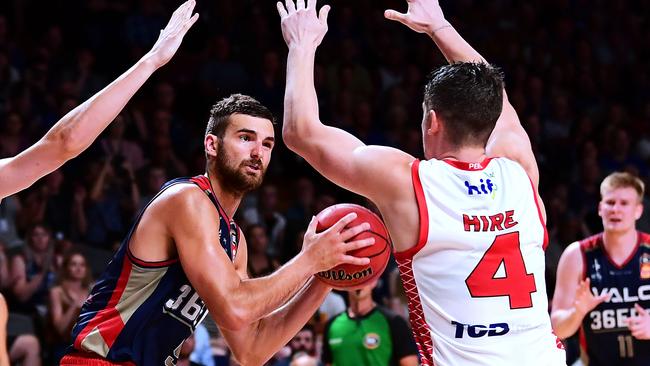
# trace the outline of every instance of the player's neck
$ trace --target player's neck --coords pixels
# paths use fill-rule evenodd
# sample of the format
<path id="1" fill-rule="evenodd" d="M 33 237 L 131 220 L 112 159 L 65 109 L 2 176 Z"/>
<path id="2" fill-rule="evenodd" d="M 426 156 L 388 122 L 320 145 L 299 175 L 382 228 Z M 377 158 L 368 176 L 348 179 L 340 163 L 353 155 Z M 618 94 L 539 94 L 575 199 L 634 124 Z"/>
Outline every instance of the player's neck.
<path id="1" fill-rule="evenodd" d="M 233 217 L 243 197 L 243 193 L 235 192 L 225 189 L 215 177 L 215 174 L 209 174 L 208 176 L 214 194 L 225 211 L 230 218 L 234 218 Z"/>
<path id="2" fill-rule="evenodd" d="M 611 258 L 615 260 L 618 264 L 628 258 L 631 252 L 633 251 L 637 244 L 638 236 L 637 232 L 633 227 L 633 229 L 622 232 L 603 231 L 603 242 L 605 249 Z"/>
<path id="3" fill-rule="evenodd" d="M 486 158 L 485 152 L 485 148 L 480 146 L 475 147 L 471 147 L 451 148 L 439 154 L 439 160 L 448 159 L 471 163 L 474 162 L 479 162 Z"/>

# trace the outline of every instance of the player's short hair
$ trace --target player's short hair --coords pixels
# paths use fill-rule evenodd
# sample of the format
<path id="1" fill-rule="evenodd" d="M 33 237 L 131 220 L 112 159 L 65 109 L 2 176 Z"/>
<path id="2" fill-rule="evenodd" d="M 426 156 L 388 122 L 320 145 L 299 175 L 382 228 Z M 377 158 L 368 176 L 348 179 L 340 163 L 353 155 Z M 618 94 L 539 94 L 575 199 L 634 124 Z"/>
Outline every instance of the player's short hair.
<path id="1" fill-rule="evenodd" d="M 440 67 L 432 72 L 425 87 L 424 100 L 426 111 L 433 110 L 445 123 L 447 137 L 454 146 L 471 145 L 485 145 L 501 113 L 503 104 L 503 90 L 504 86 L 503 75 L 499 68 L 483 62 L 460 62 Z"/>
<path id="2" fill-rule="evenodd" d="M 606 177 L 600 185 L 600 189 L 601 197 L 611 190 L 621 188 L 632 188 L 636 191 L 638 196 L 640 202 L 644 194 L 644 190 L 645 186 L 643 181 L 635 175 L 625 172 L 614 172 Z"/>
<path id="3" fill-rule="evenodd" d="M 275 123 L 274 117 L 270 110 L 264 106 L 258 101 L 250 96 L 239 94 L 233 94 L 215 103 L 210 112 L 210 117 L 206 129 L 206 137 L 209 133 L 222 139 L 227 128 L 230 117 L 234 114 L 240 114 L 267 119 L 273 123 Z"/>

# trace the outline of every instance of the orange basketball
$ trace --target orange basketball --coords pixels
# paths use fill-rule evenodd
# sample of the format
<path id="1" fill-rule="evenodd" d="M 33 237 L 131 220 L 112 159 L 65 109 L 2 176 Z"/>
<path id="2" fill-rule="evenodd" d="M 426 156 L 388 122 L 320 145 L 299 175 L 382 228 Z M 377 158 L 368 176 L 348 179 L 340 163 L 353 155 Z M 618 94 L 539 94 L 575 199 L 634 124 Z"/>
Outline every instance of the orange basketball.
<path id="1" fill-rule="evenodd" d="M 329 207 L 320 212 L 316 217 L 318 221 L 316 231 L 321 232 L 330 227 L 346 215 L 353 212 L 357 214 L 357 218 L 347 226 L 351 227 L 366 222 L 370 224 L 370 229 L 355 236 L 350 240 L 356 240 L 374 237 L 375 241 L 373 245 L 349 252 L 348 254 L 358 257 L 370 257 L 370 264 L 363 266 L 344 264 L 335 267 L 327 271 L 320 272 L 316 275 L 318 279 L 337 289 L 352 290 L 364 287 L 382 274 L 386 267 L 391 252 L 390 238 L 387 230 L 381 219 L 371 211 L 361 206 L 354 204 L 338 204 Z"/>

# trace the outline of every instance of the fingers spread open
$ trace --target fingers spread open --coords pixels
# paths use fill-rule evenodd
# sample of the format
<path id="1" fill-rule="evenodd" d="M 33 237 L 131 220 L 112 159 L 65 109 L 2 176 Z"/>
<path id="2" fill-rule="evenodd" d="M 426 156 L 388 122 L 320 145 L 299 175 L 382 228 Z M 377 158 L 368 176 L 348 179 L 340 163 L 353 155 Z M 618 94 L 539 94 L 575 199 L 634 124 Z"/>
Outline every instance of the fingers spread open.
<path id="1" fill-rule="evenodd" d="M 353 256 L 347 255 L 346 255 L 342 257 L 342 263 L 352 264 L 353 265 L 364 266 L 369 264 L 370 263 L 370 259 L 366 257 L 361 257 L 361 258 Z"/>
<path id="2" fill-rule="evenodd" d="M 195 24 L 199 17 L 199 13 L 195 13 L 189 21 L 185 23 L 185 29 L 187 30 L 190 28 Z"/>
<path id="3" fill-rule="evenodd" d="M 344 230 L 341 233 L 341 240 L 346 241 L 361 233 L 370 229 L 370 224 L 368 223 L 362 223 L 362 224 L 354 226 L 354 227 Z"/>
<path id="4" fill-rule="evenodd" d="M 390 20 L 397 21 L 402 23 L 404 22 L 406 18 L 406 14 L 395 11 L 396 10 L 389 9 L 384 12 L 384 14 L 385 18 Z"/>
<path id="5" fill-rule="evenodd" d="M 326 231 L 329 232 L 334 232 L 339 233 L 349 224 L 355 219 L 356 219 L 357 215 L 357 214 L 353 212 L 348 214 L 342 218 Z"/>
<path id="6" fill-rule="evenodd" d="M 328 15 L 331 9 L 332 8 L 328 5 L 326 5 L 322 7 L 319 12 L 319 19 L 321 23 L 326 25 L 327 23 Z"/>
<path id="7" fill-rule="evenodd" d="M 296 3 L 296 9 L 299 10 L 304 10 L 306 8 L 305 5 L 305 0 L 297 0 Z"/>
<path id="8" fill-rule="evenodd" d="M 294 13 L 296 10 L 295 4 L 294 4 L 293 0 L 285 0 L 286 9 L 289 14 Z"/>
<path id="9" fill-rule="evenodd" d="M 276 6 L 281 19 L 283 19 L 288 16 L 288 14 L 282 2 L 277 2 Z"/>
<path id="10" fill-rule="evenodd" d="M 359 249 L 373 245 L 375 242 L 375 238 L 364 238 L 366 239 L 362 239 L 346 243 L 346 248 L 347 252 Z"/>

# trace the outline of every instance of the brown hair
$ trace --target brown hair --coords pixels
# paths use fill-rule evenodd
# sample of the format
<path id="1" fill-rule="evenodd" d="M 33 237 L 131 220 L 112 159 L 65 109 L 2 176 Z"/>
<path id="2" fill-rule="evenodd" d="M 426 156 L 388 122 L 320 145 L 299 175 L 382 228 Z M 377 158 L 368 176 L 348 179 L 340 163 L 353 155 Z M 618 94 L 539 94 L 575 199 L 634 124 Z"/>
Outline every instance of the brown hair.
<path id="1" fill-rule="evenodd" d="M 607 176 L 603 181 L 600 186 L 600 191 L 601 197 L 609 191 L 620 188 L 632 188 L 636 191 L 640 202 L 644 194 L 644 184 L 642 180 L 636 176 L 626 172 L 616 172 Z"/>
<path id="2" fill-rule="evenodd" d="M 92 273 L 90 268 L 86 257 L 81 251 L 75 250 L 70 250 L 64 255 L 61 268 L 59 270 L 57 282 L 60 284 L 64 281 L 69 279 L 67 269 L 73 257 L 77 255 L 82 257 L 86 265 L 86 274 L 82 281 L 82 286 L 85 288 L 89 288 L 93 282 Z"/>

